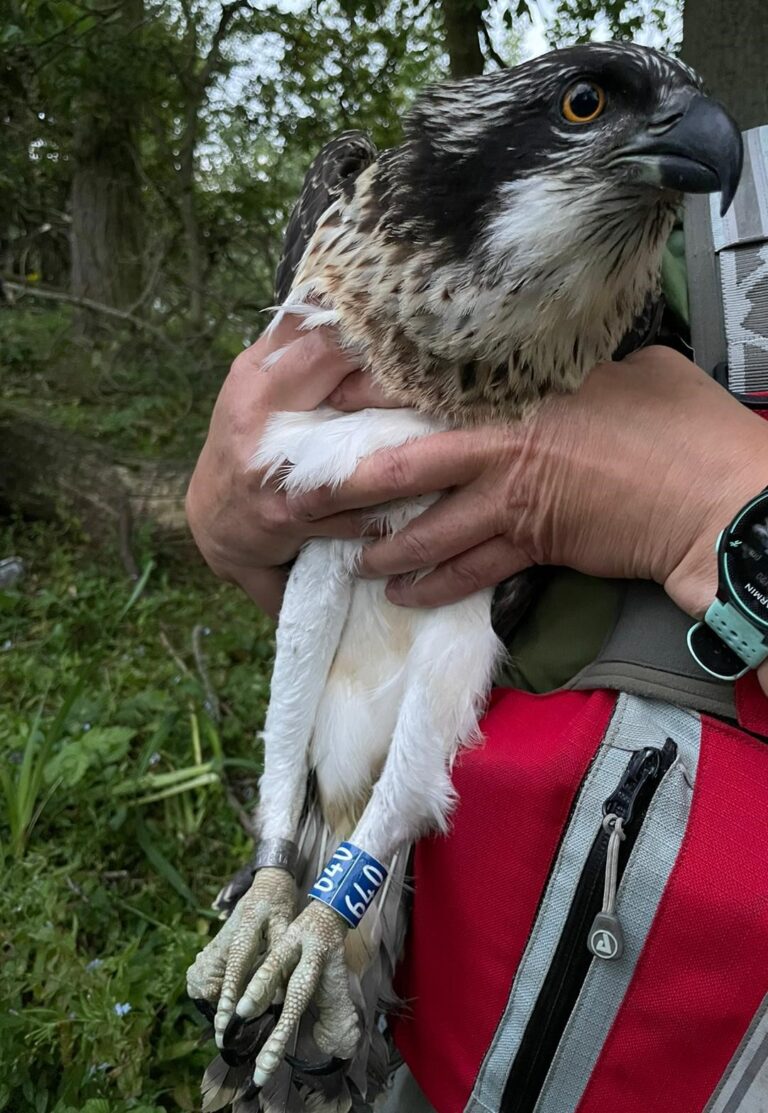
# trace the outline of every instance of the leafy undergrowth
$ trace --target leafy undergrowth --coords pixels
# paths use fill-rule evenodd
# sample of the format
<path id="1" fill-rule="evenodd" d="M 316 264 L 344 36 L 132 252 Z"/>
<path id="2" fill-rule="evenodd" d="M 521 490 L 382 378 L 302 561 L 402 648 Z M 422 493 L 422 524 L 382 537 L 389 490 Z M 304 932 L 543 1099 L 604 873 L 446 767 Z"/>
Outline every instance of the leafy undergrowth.
<path id="1" fill-rule="evenodd" d="M 198 1082 L 209 1053 L 204 1025 L 184 996 L 184 972 L 195 953 L 217 926 L 208 908 L 221 883 L 248 855 L 248 841 L 236 811 L 253 797 L 260 757 L 254 734 L 263 719 L 273 643 L 271 624 L 237 592 L 191 562 L 145 561 L 142 582 L 129 584 L 117 560 L 95 552 L 73 527 L 15 522 L 0 529 L 0 554 L 22 556 L 27 573 L 13 589 L 0 592 L 0 845 L 3 880 L 0 889 L 0 1109 L 21 1113 L 136 1113 L 197 1108 Z"/>
<path id="2" fill-rule="evenodd" d="M 229 364 L 248 338 L 233 332 L 223 332 L 212 341 L 174 340 L 169 329 L 165 343 L 127 329 L 112 329 L 97 343 L 78 339 L 71 310 L 40 308 L 26 302 L 12 309 L 0 307 L 0 382 L 4 399 L 62 428 L 108 444 L 111 450 L 167 458 L 192 458 L 207 428 L 213 401 Z"/>

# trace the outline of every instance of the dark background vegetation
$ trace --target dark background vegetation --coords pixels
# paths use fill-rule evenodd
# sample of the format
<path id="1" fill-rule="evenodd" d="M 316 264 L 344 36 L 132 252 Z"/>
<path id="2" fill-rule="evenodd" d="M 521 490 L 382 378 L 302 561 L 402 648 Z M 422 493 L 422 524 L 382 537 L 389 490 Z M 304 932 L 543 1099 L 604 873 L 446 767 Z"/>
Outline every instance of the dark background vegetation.
<path id="1" fill-rule="evenodd" d="M 265 706 L 272 644 L 270 622 L 202 568 L 182 530 L 180 499 L 217 390 L 233 356 L 262 329 L 284 224 L 308 163 L 321 144 L 342 128 L 363 127 L 384 147 L 398 140 L 402 115 L 418 86 L 450 73 L 457 77 L 512 63 L 531 49 L 531 25 L 553 46 L 598 34 L 652 41 L 687 57 L 746 127 L 768 121 L 768 18 L 758 0 L 647 0 L 521 0 L 510 5 L 469 0 L 7 0 L 0 9 L 0 555 L 21 557 L 25 573 L 0 592 L 0 1110 L 95 1113 L 196 1109 L 198 1077 L 206 1058 L 201 1025 L 184 998 L 184 969 L 216 926 L 208 908 L 221 880 L 248 854 L 247 815 L 259 770 L 258 730 Z"/>

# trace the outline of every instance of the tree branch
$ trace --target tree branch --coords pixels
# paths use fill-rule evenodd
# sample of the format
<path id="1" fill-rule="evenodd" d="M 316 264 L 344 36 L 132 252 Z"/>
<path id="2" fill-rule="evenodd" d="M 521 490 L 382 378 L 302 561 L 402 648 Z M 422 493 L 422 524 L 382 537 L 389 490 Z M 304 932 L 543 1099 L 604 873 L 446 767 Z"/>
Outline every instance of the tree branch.
<path id="1" fill-rule="evenodd" d="M 19 295 L 29 295 L 35 298 L 69 304 L 108 316 L 130 324 L 151 334 L 165 346 L 175 350 L 176 346 L 160 329 L 127 311 L 120 310 L 88 298 L 79 297 L 62 292 L 50 290 L 27 284 L 19 283 L 3 278 L 3 284 L 5 288 Z"/>
<path id="2" fill-rule="evenodd" d="M 485 44 L 486 52 L 489 58 L 503 70 L 509 69 L 508 65 L 500 56 L 496 51 L 493 45 L 485 20 L 481 14 L 480 19 L 480 31 Z"/>
<path id="3" fill-rule="evenodd" d="M 251 7 L 250 0 L 231 0 L 231 2 L 223 5 L 220 16 L 219 22 L 214 32 L 206 59 L 198 80 L 201 93 L 207 89 L 220 56 L 221 46 L 226 35 L 230 24 L 240 9 Z"/>

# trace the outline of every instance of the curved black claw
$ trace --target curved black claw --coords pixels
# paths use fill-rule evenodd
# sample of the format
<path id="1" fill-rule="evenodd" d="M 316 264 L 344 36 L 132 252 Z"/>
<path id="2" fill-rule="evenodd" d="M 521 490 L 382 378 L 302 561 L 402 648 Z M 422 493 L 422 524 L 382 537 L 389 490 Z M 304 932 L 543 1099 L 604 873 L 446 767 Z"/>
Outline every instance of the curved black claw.
<path id="1" fill-rule="evenodd" d="M 250 888 L 256 872 L 255 868 L 249 863 L 239 869 L 223 887 L 217 895 L 212 904 L 213 910 L 219 913 L 221 919 L 228 919 L 237 904 Z"/>
<path id="2" fill-rule="evenodd" d="M 213 1024 L 216 1012 L 216 1007 L 209 1000 L 202 998 L 192 999 L 193 1004 L 206 1020 Z"/>
<path id="3" fill-rule="evenodd" d="M 311 1063 L 307 1060 L 299 1059 L 286 1052 L 284 1055 L 285 1060 L 293 1069 L 302 1074 L 313 1076 L 322 1076 L 331 1074 L 340 1068 L 344 1061 L 337 1057 L 331 1057 L 323 1062 L 315 1063 Z"/>
<path id="4" fill-rule="evenodd" d="M 234 1014 L 227 1025 L 219 1053 L 226 1064 L 232 1067 L 239 1066 L 254 1060 L 258 1051 L 271 1032 L 280 1014 L 280 1007 L 273 1005 L 260 1016 L 247 1019 Z"/>

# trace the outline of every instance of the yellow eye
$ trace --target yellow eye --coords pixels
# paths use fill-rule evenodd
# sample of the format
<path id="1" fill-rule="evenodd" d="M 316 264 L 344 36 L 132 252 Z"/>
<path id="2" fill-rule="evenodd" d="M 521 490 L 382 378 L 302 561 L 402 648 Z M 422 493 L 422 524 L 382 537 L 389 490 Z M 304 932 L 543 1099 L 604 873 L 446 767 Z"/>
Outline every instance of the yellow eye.
<path id="1" fill-rule="evenodd" d="M 604 90 L 598 85 L 589 81 L 579 81 L 570 87 L 563 96 L 561 107 L 563 116 L 571 123 L 585 124 L 593 121 L 601 115 L 605 107 L 606 99 Z"/>

